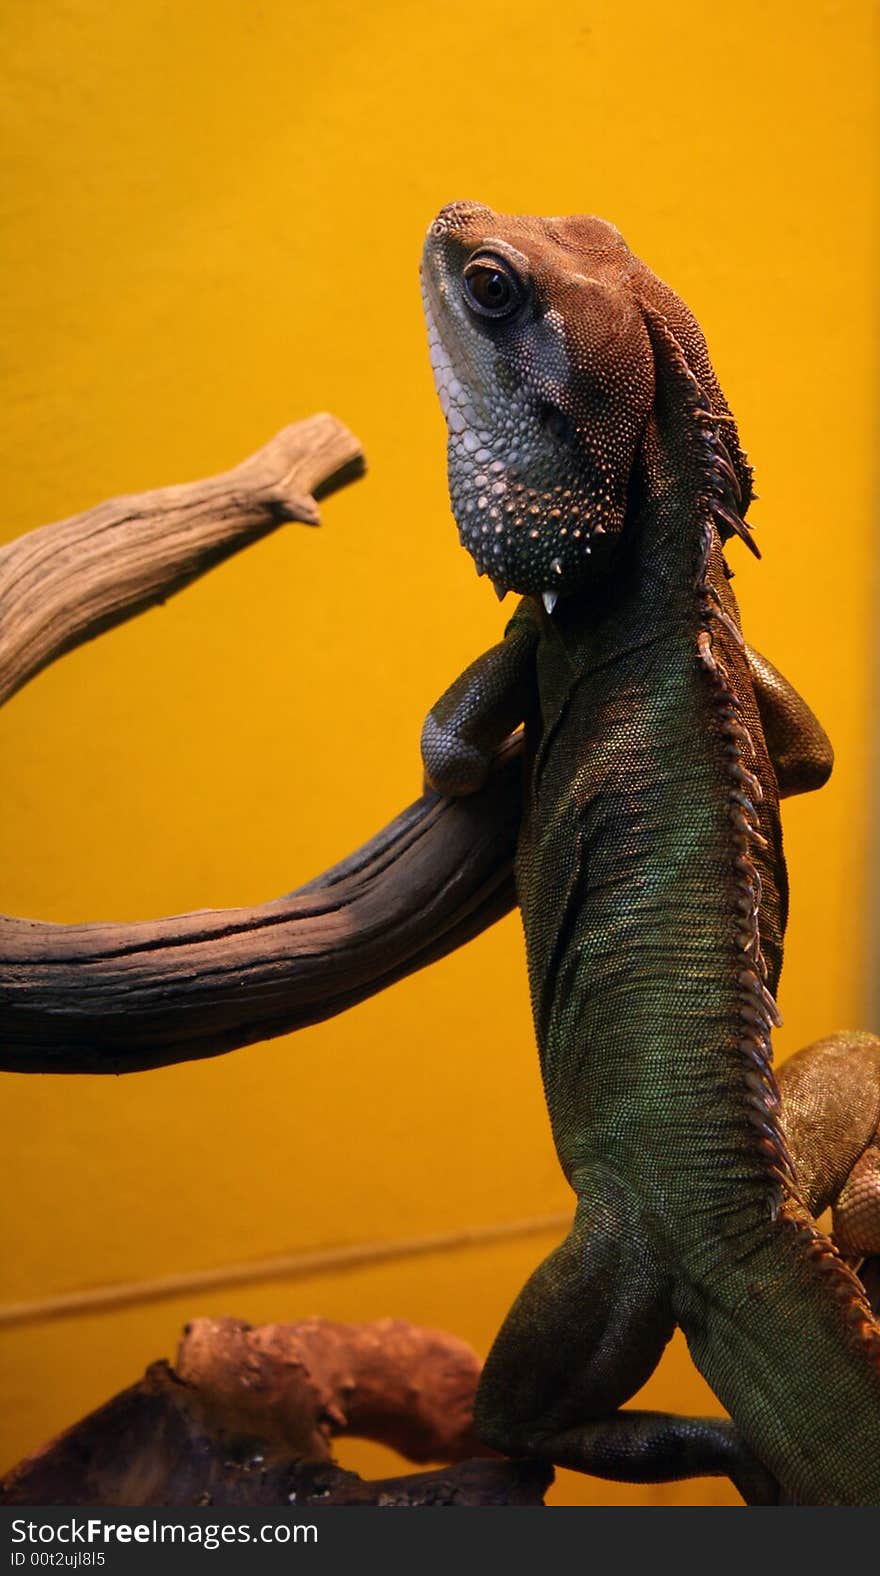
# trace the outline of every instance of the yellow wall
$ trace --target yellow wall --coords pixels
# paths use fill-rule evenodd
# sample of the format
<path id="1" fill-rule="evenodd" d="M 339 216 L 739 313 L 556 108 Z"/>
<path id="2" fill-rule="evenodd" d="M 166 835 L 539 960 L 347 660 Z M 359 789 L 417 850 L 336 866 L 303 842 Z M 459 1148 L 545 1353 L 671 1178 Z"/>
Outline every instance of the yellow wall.
<path id="1" fill-rule="evenodd" d="M 370 460 L 369 480 L 326 503 L 324 531 L 288 528 L 162 608 L 65 659 L 12 701 L 0 721 L 0 901 L 6 911 L 50 919 L 125 918 L 261 900 L 290 888 L 359 843 L 419 791 L 418 732 L 423 712 L 460 665 L 499 635 L 505 615 L 458 547 L 446 504 L 443 429 L 428 370 L 416 273 L 423 228 L 445 200 L 474 196 L 504 210 L 603 213 L 696 310 L 758 471 L 761 567 L 733 548 L 748 633 L 800 684 L 830 727 L 839 753 L 834 783 L 816 800 L 790 804 L 786 821 L 794 898 L 779 1050 L 864 1018 L 863 916 L 875 487 L 873 5 L 866 0 L 618 5 L 617 0 L 446 0 L 440 5 L 339 1 L 5 0 L 1 220 L 6 244 L 2 462 L 5 538 L 118 492 L 210 473 L 240 459 L 289 419 L 329 407 L 360 435 Z M 531 1036 L 518 923 L 513 917 L 459 955 L 326 1026 L 219 1060 L 117 1080 L 3 1079 L 4 1304 L 347 1241 L 401 1238 L 518 1220 L 568 1208 L 547 1132 Z M 229 1312 L 255 1318 L 407 1316 L 451 1328 L 485 1348 L 518 1286 L 553 1235 L 350 1273 L 207 1294 L 51 1324 L 37 1320 L 0 1336 L 3 1466 L 171 1350 L 185 1316 Z M 708 1482 L 643 1492 L 562 1476 L 556 1502 L 732 1502 L 733 1490 Z M 677 1345 L 645 1394 L 646 1403 L 705 1409 L 710 1400 Z"/>

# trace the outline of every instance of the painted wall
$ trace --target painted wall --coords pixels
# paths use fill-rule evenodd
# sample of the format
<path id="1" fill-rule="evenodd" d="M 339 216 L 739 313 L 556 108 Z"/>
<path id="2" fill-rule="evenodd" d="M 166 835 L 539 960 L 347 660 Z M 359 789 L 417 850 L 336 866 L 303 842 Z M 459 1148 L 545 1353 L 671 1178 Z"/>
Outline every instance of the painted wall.
<path id="1" fill-rule="evenodd" d="M 261 900 L 290 889 L 362 841 L 418 792 L 420 718 L 454 673 L 499 634 L 506 616 L 457 546 L 446 503 L 443 430 L 425 352 L 416 269 L 424 227 L 444 201 L 475 196 L 503 210 L 603 213 L 696 310 L 758 472 L 761 566 L 732 549 L 748 633 L 804 690 L 833 733 L 839 760 L 830 788 L 785 810 L 794 897 L 779 1051 L 865 1018 L 865 853 L 876 513 L 874 3 L 742 0 L 738 7 L 485 0 L 442 4 L 130 0 L 8 0 L 4 8 L 2 221 L 5 243 L 2 458 L 4 539 L 116 493 L 211 473 L 243 457 L 289 419 L 329 407 L 361 436 L 370 477 L 326 504 L 323 531 L 287 528 L 160 609 L 63 660 L 12 701 L 0 720 L 0 901 L 6 911 L 55 921 L 134 917 Z M 554 1239 L 517 1233 L 521 1222 L 570 1207 L 547 1132 L 532 1040 L 518 922 L 514 916 L 458 955 L 330 1024 L 219 1060 L 116 1080 L 3 1078 L 3 1306 L 325 1246 L 511 1226 L 508 1242 L 350 1272 L 207 1293 L 0 1331 L 3 1466 L 171 1351 L 186 1316 L 230 1312 L 253 1318 L 408 1316 L 452 1329 L 485 1349 L 517 1288 Z M 734 1491 L 713 1482 L 642 1491 L 561 1475 L 555 1502 L 733 1502 Z M 713 1403 L 676 1343 L 641 1403 L 704 1411 Z M 374 1465 L 382 1453 L 349 1446 L 345 1460 Z"/>

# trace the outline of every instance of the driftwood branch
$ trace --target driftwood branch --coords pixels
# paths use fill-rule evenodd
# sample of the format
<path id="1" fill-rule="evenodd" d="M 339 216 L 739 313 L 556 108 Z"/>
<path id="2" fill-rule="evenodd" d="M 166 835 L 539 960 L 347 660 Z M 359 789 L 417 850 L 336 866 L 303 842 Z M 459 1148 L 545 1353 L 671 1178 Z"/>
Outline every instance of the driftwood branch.
<path id="1" fill-rule="evenodd" d="M 358 1326 L 313 1319 L 299 1324 L 253 1327 L 233 1319 L 197 1320 L 186 1328 L 174 1369 L 163 1362 L 153 1364 L 141 1380 L 12 1469 L 0 1486 L 2 1504 L 249 1505 L 393 1505 L 540 1504 L 553 1472 L 546 1463 L 469 1458 L 487 1455 L 471 1433 L 471 1409 L 480 1364 L 468 1346 L 450 1336 L 391 1319 Z M 413 1462 L 445 1461 L 456 1465 L 399 1478 L 366 1482 L 332 1462 L 331 1441 L 343 1433 L 392 1445 Z"/>
<path id="2" fill-rule="evenodd" d="M 0 1069 L 20 1072 L 121 1073 L 211 1056 L 329 1018 L 462 944 L 506 913 L 515 903 L 512 866 L 520 809 L 519 749 L 515 740 L 500 756 L 486 790 L 465 801 L 450 801 L 428 793 L 355 854 L 301 891 L 257 907 L 202 912 L 133 924 L 54 925 L 0 917 Z"/>
<path id="3" fill-rule="evenodd" d="M 455 803 L 427 793 L 353 856 L 292 895 L 252 908 L 209 911 L 132 924 L 53 925 L 0 916 L 0 1070 L 43 1072 L 129 1072 L 217 1054 L 327 1018 L 462 944 L 514 905 L 512 862 L 520 810 L 516 742 L 501 752 L 488 788 L 471 800 Z M 359 444 L 331 415 L 320 415 L 286 428 L 243 464 L 216 478 L 111 501 L 90 512 L 32 532 L 0 550 L 0 702 L 61 654 L 174 593 L 218 562 L 289 520 L 318 523 L 315 500 L 363 469 Z"/>
<path id="4" fill-rule="evenodd" d="M 221 561 L 290 520 L 317 526 L 320 518 L 315 499 L 363 471 L 363 456 L 358 442 L 333 416 L 321 414 L 282 429 L 269 443 L 234 469 L 206 480 L 113 499 L 89 511 L 30 532 L 0 549 L 0 704 L 57 657 L 175 593 Z"/>
<path id="5" fill-rule="evenodd" d="M 256 1326 L 230 1317 L 193 1319 L 185 1328 L 174 1363 L 177 1376 L 201 1395 L 218 1428 L 243 1435 L 256 1434 L 292 1454 L 313 1459 L 331 1459 L 331 1440 L 338 1435 L 353 1435 L 384 1443 L 416 1463 L 461 1460 L 474 1455 L 494 1454 L 479 1443 L 472 1431 L 472 1410 L 481 1364 L 472 1349 L 454 1336 L 391 1318 L 355 1325 L 313 1318 L 301 1322 Z"/>

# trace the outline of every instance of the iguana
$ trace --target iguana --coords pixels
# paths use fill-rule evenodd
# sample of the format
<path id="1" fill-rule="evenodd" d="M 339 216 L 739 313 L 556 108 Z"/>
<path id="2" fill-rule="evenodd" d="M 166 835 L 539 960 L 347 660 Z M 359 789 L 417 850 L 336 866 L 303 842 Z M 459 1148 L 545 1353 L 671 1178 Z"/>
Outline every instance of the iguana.
<path id="1" fill-rule="evenodd" d="M 476 1427 L 490 1445 L 607 1475 L 638 1478 L 653 1449 L 685 1462 L 695 1422 L 617 1411 L 650 1376 L 675 1325 L 750 1450 L 791 1501 L 816 1504 L 880 1504 L 880 1332 L 857 1278 L 810 1217 L 807 1199 L 782 1133 L 770 1046 L 788 900 L 777 796 L 819 784 L 831 769 L 830 745 L 808 707 L 772 666 L 745 646 L 723 546 L 734 535 L 755 548 L 746 519 L 752 476 L 698 326 L 685 305 L 631 253 L 615 227 L 597 218 L 504 216 L 476 203 L 453 203 L 429 227 L 421 280 L 434 375 L 447 423 L 450 499 L 462 543 L 499 592 L 522 595 L 502 642 L 476 661 L 432 708 L 422 738 L 426 776 L 440 792 L 463 795 L 481 785 L 495 744 L 524 720 L 529 764 L 516 870 L 536 1031 L 554 1143 L 578 1202 L 570 1236 L 528 1280 L 491 1350 L 478 1395 Z M 864 1087 L 862 1149 L 880 1120 L 880 1041 L 854 1040 Z M 876 1149 L 859 1184 L 859 1209 L 878 1221 L 880 1170 Z M 834 1171 L 853 1135 L 830 1122 L 832 1153 L 813 1170 Z"/>

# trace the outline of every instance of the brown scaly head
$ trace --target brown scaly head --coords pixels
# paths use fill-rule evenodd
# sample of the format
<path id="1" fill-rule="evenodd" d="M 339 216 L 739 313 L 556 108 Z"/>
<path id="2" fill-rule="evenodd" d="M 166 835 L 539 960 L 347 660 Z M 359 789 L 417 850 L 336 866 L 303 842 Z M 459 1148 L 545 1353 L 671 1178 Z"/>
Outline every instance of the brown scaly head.
<path id="1" fill-rule="evenodd" d="M 741 520 L 751 496 L 751 476 L 698 326 L 685 304 L 632 254 L 614 226 L 596 217 L 541 218 L 498 214 L 479 204 L 459 201 L 444 208 L 429 228 L 422 259 L 422 283 L 433 372 L 447 424 L 450 497 L 462 542 L 499 592 L 541 595 L 550 611 L 558 597 L 585 587 L 607 564 L 626 525 L 640 449 L 655 401 L 657 321 L 661 323 L 696 381 L 697 396 L 724 425 L 724 440 L 718 440 L 720 468 L 728 467 L 736 505 L 717 518 L 721 536 L 746 532 Z"/>

